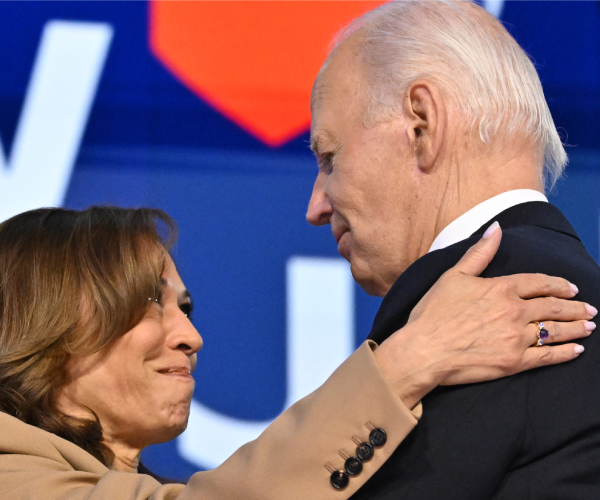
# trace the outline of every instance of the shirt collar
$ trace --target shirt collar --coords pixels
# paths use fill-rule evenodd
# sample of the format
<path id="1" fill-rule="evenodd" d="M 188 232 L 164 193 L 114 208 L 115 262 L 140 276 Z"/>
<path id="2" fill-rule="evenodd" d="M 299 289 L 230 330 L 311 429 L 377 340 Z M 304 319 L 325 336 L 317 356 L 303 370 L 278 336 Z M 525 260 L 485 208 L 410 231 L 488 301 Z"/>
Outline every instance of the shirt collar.
<path id="1" fill-rule="evenodd" d="M 456 219 L 443 229 L 435 239 L 429 251 L 430 252 L 446 247 L 468 238 L 484 224 L 505 210 L 519 204 L 534 201 L 548 202 L 546 196 L 538 191 L 527 189 L 520 189 L 505 192 L 491 198 L 477 205 Z"/>

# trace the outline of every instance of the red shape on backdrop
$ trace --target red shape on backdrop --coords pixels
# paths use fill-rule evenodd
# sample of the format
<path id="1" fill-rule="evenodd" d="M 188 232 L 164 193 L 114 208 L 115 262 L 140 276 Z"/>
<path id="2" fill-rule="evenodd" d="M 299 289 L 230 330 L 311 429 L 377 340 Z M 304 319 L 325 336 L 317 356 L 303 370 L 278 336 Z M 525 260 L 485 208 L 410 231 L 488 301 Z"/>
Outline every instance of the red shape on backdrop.
<path id="1" fill-rule="evenodd" d="M 314 79 L 326 57 L 329 44 L 335 33 L 354 18 L 385 2 L 381 1 L 190 1 L 154 0 L 150 3 L 150 45 L 154 54 L 180 81 L 226 116 L 270 146 L 279 146 L 308 129 L 310 122 L 310 94 Z"/>

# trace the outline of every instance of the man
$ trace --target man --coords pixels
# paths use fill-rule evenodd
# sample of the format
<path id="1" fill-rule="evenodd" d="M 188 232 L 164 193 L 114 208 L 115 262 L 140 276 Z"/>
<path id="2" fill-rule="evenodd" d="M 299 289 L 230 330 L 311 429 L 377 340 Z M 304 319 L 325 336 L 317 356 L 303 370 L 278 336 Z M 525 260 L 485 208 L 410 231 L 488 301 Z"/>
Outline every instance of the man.
<path id="1" fill-rule="evenodd" d="M 341 255 L 349 261 L 354 278 L 368 293 L 384 297 L 369 337 L 380 343 L 409 320 L 410 312 L 422 295 L 495 220 L 503 227 L 503 245 L 483 276 L 499 276 L 523 272 L 537 272 L 563 276 L 580 287 L 579 299 L 600 305 L 600 271 L 563 215 L 544 196 L 544 183 L 551 186 L 566 165 L 566 156 L 545 100 L 537 73 L 524 52 L 498 21 L 477 5 L 464 1 L 392 1 L 356 20 L 331 54 L 314 83 L 312 105 L 311 143 L 320 165 L 306 217 L 314 225 L 330 224 Z M 453 499 L 600 499 L 600 339 L 584 339 L 586 354 L 572 363 L 546 368 L 489 383 L 438 388 L 423 399 L 423 418 L 418 426 L 384 466 L 353 499 Z M 560 323 L 546 325 L 551 337 L 558 334 Z M 539 325 L 541 343 L 547 332 Z"/>

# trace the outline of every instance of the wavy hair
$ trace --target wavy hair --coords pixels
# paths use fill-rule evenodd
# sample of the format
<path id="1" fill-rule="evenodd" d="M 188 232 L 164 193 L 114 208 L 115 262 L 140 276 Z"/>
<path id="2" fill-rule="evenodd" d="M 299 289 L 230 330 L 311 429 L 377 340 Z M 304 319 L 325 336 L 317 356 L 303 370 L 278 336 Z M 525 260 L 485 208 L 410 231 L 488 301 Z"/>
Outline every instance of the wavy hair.
<path id="1" fill-rule="evenodd" d="M 176 237 L 175 222 L 163 211 L 149 208 L 127 209 L 94 206 L 82 211 L 52 208 L 34 210 L 20 214 L 0 224 L 0 410 L 21 420 L 73 442 L 110 467 L 115 457 L 102 440 L 102 428 L 99 421 L 72 417 L 57 410 L 56 391 L 64 381 L 65 364 L 70 356 L 82 356 L 102 350 L 139 323 L 151 304 L 149 299 L 157 297 L 166 256 Z"/>

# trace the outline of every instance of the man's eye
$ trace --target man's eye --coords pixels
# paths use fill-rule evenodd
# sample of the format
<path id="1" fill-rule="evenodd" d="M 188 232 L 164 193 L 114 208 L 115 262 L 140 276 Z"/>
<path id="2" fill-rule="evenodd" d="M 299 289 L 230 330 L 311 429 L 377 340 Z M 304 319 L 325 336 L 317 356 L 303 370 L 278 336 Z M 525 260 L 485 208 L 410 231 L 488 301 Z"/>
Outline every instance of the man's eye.
<path id="1" fill-rule="evenodd" d="M 320 166 L 323 171 L 327 174 L 331 173 L 333 169 L 333 154 L 330 153 L 328 154 L 323 155 L 320 161 Z"/>

